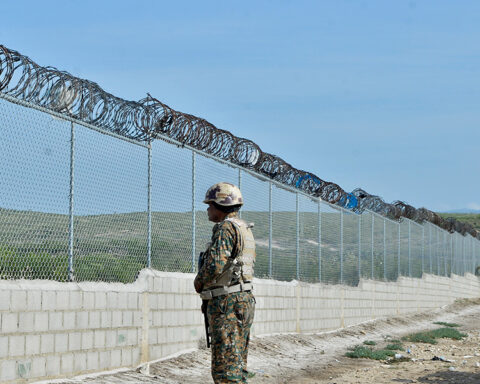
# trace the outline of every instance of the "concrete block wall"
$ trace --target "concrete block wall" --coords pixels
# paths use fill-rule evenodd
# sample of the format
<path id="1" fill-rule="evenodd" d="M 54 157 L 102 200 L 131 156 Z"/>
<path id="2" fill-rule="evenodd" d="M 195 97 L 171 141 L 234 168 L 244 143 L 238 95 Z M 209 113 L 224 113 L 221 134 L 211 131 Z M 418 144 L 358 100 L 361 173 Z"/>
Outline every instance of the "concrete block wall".
<path id="1" fill-rule="evenodd" d="M 46 281 L 0 281 L 0 383 L 16 383 L 66 377 L 124 367 L 136 367 L 143 363 L 160 359 L 176 353 L 197 348 L 204 338 L 203 316 L 200 311 L 201 301 L 193 289 L 193 274 L 172 273 L 143 270 L 134 284 L 81 283 L 61 283 Z M 421 279 L 400 278 L 397 282 L 385 282 L 362 280 L 358 287 L 254 279 L 257 304 L 252 335 L 301 332 L 320 332 L 357 324 L 370 319 L 413 312 L 442 306 L 459 298 L 480 297 L 480 281 L 474 275 L 445 277 L 426 275 Z"/>

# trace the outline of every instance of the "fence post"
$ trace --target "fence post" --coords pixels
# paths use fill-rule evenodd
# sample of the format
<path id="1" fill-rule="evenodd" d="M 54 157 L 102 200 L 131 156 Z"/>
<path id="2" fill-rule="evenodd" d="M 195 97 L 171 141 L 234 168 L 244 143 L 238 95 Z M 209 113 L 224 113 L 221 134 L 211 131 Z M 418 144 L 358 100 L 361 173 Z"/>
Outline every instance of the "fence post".
<path id="1" fill-rule="evenodd" d="M 465 274 L 466 266 L 466 260 L 465 262 L 466 256 L 465 238 L 465 236 L 462 236 L 462 245 L 463 263 L 463 267 L 462 276 L 466 275 Z"/>
<path id="2" fill-rule="evenodd" d="M 454 271 L 454 253 L 453 238 L 454 234 L 450 234 L 450 244 L 451 252 L 450 259 L 451 257 L 450 266 L 450 277 Z"/>
<path id="3" fill-rule="evenodd" d="M 343 209 L 340 209 L 340 284 L 343 284 L 343 226 L 344 216 Z"/>
<path id="4" fill-rule="evenodd" d="M 318 271 L 319 275 L 319 282 L 323 281 L 321 275 L 322 271 L 322 257 L 321 236 L 322 227 L 321 210 L 321 202 L 322 201 L 318 200 L 318 249 L 319 267 Z"/>
<path id="5" fill-rule="evenodd" d="M 68 257 L 68 276 L 67 274 L 68 281 L 74 281 L 73 258 L 74 234 L 74 171 L 75 149 L 75 131 L 74 124 L 75 123 L 71 122 L 70 155 L 70 180 L 69 203 L 69 234 Z"/>
<path id="6" fill-rule="evenodd" d="M 401 225 L 402 224 L 398 223 L 398 248 L 397 267 L 397 279 L 401 274 Z"/>
<path id="7" fill-rule="evenodd" d="M 273 222 L 272 205 L 272 182 L 269 182 L 269 278 L 273 277 L 273 263 L 272 244 Z"/>
<path id="8" fill-rule="evenodd" d="M 359 214 L 358 217 L 358 278 L 360 283 L 361 275 L 361 232 L 362 228 L 361 224 L 362 214 Z"/>
<path id="9" fill-rule="evenodd" d="M 425 270 L 424 254 L 425 246 L 425 228 L 423 224 L 422 227 L 422 276 Z"/>
<path id="10" fill-rule="evenodd" d="M 372 218 L 371 229 L 371 275 L 372 281 L 374 278 L 374 225 L 375 217 L 373 213 L 371 213 Z"/>
<path id="11" fill-rule="evenodd" d="M 440 229 L 436 228 L 436 244 L 437 264 L 437 275 L 439 276 L 441 275 L 440 268 L 440 243 L 439 230 Z"/>
<path id="12" fill-rule="evenodd" d="M 238 187 L 240 190 L 241 192 L 242 188 L 242 172 L 240 168 L 238 170 Z M 242 210 L 239 210 L 238 213 L 240 218 L 242 218 Z"/>
<path id="13" fill-rule="evenodd" d="M 296 276 L 297 280 L 300 280 L 300 253 L 299 244 L 300 230 L 299 225 L 300 227 L 299 216 L 299 194 L 297 191 L 296 196 Z"/>
<path id="14" fill-rule="evenodd" d="M 384 278 L 385 282 L 387 279 L 387 275 L 386 256 L 386 218 L 384 218 L 383 221 L 383 252 Z"/>
<path id="15" fill-rule="evenodd" d="M 443 232 L 443 251 L 444 267 L 444 276 L 447 276 L 447 247 L 446 232 Z"/>
<path id="16" fill-rule="evenodd" d="M 410 279 L 412 277 L 411 268 L 411 222 L 409 219 L 408 224 L 408 271 Z"/>
<path id="17" fill-rule="evenodd" d="M 152 228 L 151 195 L 151 190 L 152 184 L 151 180 L 152 170 L 151 162 L 152 158 L 152 154 L 151 139 L 148 142 L 148 162 L 147 169 L 148 167 L 147 174 L 148 174 L 147 179 L 148 179 L 147 186 L 147 268 L 151 268 L 151 246 Z"/>
<path id="18" fill-rule="evenodd" d="M 196 197 L 195 199 L 196 191 L 196 155 L 194 151 L 192 151 L 192 258 L 191 263 L 192 261 L 191 269 L 192 273 L 195 272 L 196 266 L 196 209 Z"/>
<path id="19" fill-rule="evenodd" d="M 430 274 L 434 273 L 433 272 L 432 265 L 432 226 L 429 222 L 428 227 L 428 235 L 429 239 L 428 243 L 428 247 L 430 255 Z"/>

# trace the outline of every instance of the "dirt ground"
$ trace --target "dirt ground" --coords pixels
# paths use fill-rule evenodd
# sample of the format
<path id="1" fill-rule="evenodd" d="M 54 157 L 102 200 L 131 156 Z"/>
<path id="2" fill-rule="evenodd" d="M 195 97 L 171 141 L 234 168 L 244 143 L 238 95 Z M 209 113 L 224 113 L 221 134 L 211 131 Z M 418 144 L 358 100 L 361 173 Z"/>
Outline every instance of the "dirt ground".
<path id="1" fill-rule="evenodd" d="M 278 383 L 301 384 L 314 384 L 426 383 L 437 384 L 455 383 L 468 384 L 480 384 L 480 299 L 462 300 L 441 309 L 417 314 L 374 321 L 328 333 L 300 335 L 282 335 L 253 338 L 249 355 L 249 369 L 257 375 L 248 381 L 252 384 Z M 61 382 L 116 383 L 128 383 L 149 382 L 169 384 L 186 383 L 197 384 L 212 383 L 209 370 L 209 350 L 203 349 L 177 357 L 151 364 L 148 374 L 132 371 L 91 378 L 76 379 Z M 379 347 L 386 344 L 388 338 L 397 339 L 410 333 L 438 328 L 437 321 L 453 322 L 462 325 L 457 329 L 469 335 L 463 340 L 440 339 L 437 345 L 419 343 L 403 342 L 405 351 L 397 351 L 411 360 L 402 362 L 377 361 L 362 359 L 353 359 L 345 357 L 348 348 L 361 344 L 367 340 L 375 341 Z M 449 361 L 431 360 L 435 355 Z"/>

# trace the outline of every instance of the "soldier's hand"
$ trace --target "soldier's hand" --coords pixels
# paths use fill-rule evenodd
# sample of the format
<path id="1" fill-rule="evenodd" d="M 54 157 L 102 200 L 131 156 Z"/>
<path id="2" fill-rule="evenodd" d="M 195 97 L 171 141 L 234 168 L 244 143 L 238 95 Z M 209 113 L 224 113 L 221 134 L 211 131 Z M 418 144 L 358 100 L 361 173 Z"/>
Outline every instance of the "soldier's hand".
<path id="1" fill-rule="evenodd" d="M 203 284 L 196 278 L 195 277 L 194 283 L 194 287 L 197 293 L 198 293 L 202 292 L 203 288 Z"/>

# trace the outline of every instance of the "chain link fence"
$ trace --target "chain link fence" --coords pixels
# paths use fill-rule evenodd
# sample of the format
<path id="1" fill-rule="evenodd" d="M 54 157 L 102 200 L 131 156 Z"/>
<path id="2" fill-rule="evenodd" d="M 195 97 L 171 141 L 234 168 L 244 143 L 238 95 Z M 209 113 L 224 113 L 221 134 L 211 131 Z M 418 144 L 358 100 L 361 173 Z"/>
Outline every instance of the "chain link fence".
<path id="1" fill-rule="evenodd" d="M 396 222 L 370 211 L 359 214 L 324 202 L 235 165 L 168 141 L 158 140 L 145 144 L 119 136 L 0 94 L 0 127 L 2 134 L 0 145 L 0 279 L 48 279 L 60 281 L 106 281 L 133 282 L 142 268 L 149 267 L 165 271 L 196 272 L 198 254 L 210 239 L 212 223 L 208 222 L 202 197 L 209 186 L 222 180 L 240 185 L 245 202 L 240 216 L 248 222 L 253 222 L 257 248 L 256 277 L 356 285 L 361 278 L 394 281 L 400 276 L 421 277 L 423 273 L 442 275 L 473 273 L 480 262 L 480 243 L 469 235 L 452 234 L 426 221 L 423 225 L 407 219 Z"/>

